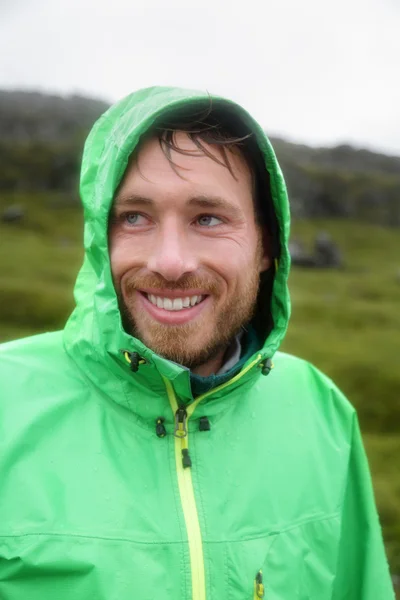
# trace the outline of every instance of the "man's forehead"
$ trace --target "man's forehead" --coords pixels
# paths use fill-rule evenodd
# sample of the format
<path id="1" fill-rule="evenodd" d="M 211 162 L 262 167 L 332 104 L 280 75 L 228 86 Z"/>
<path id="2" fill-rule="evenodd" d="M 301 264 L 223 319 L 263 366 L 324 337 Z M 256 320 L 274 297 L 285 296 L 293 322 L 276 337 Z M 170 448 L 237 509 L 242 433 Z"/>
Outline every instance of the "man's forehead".
<path id="1" fill-rule="evenodd" d="M 218 172 L 218 176 L 230 175 L 233 179 L 244 178 L 251 178 L 251 172 L 246 161 L 237 147 L 222 146 L 202 140 L 200 146 L 195 136 L 191 137 L 188 132 L 177 130 L 173 135 L 171 145 L 155 133 L 148 135 L 136 148 L 129 161 L 124 177 L 135 174 L 147 181 L 153 173 L 170 174 L 170 170 L 185 180 L 185 173 L 208 172 Z M 229 168 L 225 165 L 228 160 Z"/>

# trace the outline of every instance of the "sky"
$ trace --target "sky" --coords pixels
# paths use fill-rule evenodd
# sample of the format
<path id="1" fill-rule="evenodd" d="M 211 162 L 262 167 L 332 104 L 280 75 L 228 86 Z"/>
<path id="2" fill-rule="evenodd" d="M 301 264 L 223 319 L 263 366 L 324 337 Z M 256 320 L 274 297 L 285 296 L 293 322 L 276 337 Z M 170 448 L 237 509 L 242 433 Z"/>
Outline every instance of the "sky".
<path id="1" fill-rule="evenodd" d="M 0 0 L 0 89 L 31 89 L 65 95 L 76 93 L 99 98 L 112 102 L 139 88 L 154 85 L 176 85 L 206 90 L 232 98 L 249 110 L 270 134 L 318 146 L 347 143 L 400 156 L 400 0 L 199 0 Z"/>

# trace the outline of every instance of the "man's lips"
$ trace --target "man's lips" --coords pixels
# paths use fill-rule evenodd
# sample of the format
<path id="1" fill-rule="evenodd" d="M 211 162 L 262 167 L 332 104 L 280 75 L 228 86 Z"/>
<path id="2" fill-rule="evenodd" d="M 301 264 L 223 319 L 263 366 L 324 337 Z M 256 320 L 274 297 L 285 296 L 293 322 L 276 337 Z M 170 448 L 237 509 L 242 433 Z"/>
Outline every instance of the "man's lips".
<path id="1" fill-rule="evenodd" d="M 170 290 L 163 288 L 141 288 L 137 290 L 143 294 L 145 294 L 168 298 L 172 299 L 177 298 L 191 297 L 196 295 L 199 296 L 206 296 L 207 292 L 200 289 Z"/>
<path id="2" fill-rule="evenodd" d="M 154 290 L 147 292 L 141 290 L 137 293 L 140 305 L 149 315 L 160 323 L 168 325 L 177 325 L 186 323 L 197 317 L 211 301 L 211 297 L 209 295 L 205 296 L 201 302 L 193 306 L 176 311 L 172 310 L 167 310 L 154 305 L 147 297 L 147 293 L 157 295 Z M 161 289 L 158 295 L 167 298 L 181 298 L 190 295 L 201 295 L 200 293 L 195 294 L 179 291 L 179 295 L 174 292 L 174 296 L 167 295 L 165 289 L 161 295 Z"/>

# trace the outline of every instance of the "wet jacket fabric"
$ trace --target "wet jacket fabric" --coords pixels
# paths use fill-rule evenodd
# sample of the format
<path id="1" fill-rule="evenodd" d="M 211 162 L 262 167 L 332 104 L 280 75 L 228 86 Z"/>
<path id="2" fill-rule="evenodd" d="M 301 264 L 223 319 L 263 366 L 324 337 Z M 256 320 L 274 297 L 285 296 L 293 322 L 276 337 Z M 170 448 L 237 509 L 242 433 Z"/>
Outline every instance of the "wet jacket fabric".
<path id="1" fill-rule="evenodd" d="M 269 305 L 273 322 L 262 347 L 226 382 L 193 399 L 189 371 L 159 356 L 123 330 L 111 276 L 107 245 L 107 218 L 114 193 L 139 138 L 163 111 L 187 104 L 209 102 L 209 95 L 172 88 L 153 88 L 137 92 L 110 109 L 95 125 L 85 146 L 82 168 L 81 194 L 85 209 L 85 259 L 75 287 L 76 308 L 63 332 L 49 333 L 1 345 L 0 351 L 0 600 L 255 600 L 390 600 L 393 596 L 368 469 L 354 410 L 334 384 L 309 363 L 278 351 L 287 326 L 290 311 L 287 287 L 289 212 L 284 182 L 272 149 L 260 127 L 243 110 L 228 101 L 213 98 L 251 125 L 264 157 L 279 230 L 280 251 Z"/>

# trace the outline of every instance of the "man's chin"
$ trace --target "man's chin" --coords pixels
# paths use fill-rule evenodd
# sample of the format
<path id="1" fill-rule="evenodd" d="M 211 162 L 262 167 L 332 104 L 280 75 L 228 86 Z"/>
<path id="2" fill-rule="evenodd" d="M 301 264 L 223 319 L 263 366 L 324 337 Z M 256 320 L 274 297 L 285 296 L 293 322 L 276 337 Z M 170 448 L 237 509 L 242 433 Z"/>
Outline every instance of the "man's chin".
<path id="1" fill-rule="evenodd" d="M 239 331 L 251 318 L 250 305 L 248 304 L 242 307 L 236 303 L 232 306 L 228 304 L 223 312 L 218 313 L 208 310 L 204 311 L 194 319 L 179 325 L 168 325 L 159 323 L 144 311 L 139 311 L 134 303 L 128 308 L 127 304 L 122 303 L 121 310 L 125 330 L 154 352 L 166 359 L 191 369 L 204 365 L 224 352 Z"/>
<path id="2" fill-rule="evenodd" d="M 195 368 L 204 364 L 215 357 L 221 350 L 224 346 L 217 342 L 207 341 L 202 335 L 202 340 L 197 342 L 194 335 L 186 331 L 182 331 L 182 327 L 175 326 L 168 328 L 170 331 L 162 331 L 155 335 L 143 334 L 138 327 L 134 327 L 131 334 L 138 339 L 154 352 L 160 356 L 166 359 L 191 369 Z"/>

